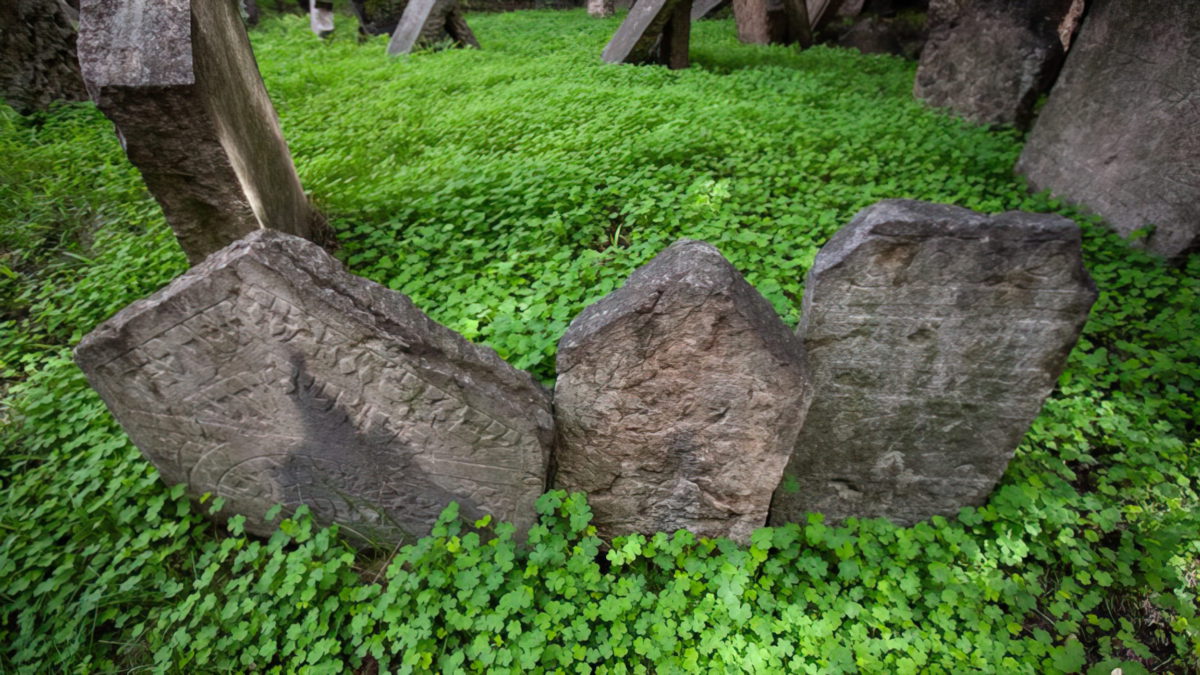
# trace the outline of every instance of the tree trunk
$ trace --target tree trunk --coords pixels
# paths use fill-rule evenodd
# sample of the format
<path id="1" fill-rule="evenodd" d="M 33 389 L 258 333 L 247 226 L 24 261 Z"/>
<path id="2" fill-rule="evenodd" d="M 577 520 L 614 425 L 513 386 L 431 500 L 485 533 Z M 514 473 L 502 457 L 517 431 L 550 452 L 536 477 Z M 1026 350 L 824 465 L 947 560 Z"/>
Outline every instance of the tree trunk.
<path id="1" fill-rule="evenodd" d="M 0 4 L 0 96 L 23 115 L 44 109 L 55 100 L 80 101 L 88 99 L 76 55 L 76 33 L 78 14 L 65 0 L 3 0 Z"/>
<path id="2" fill-rule="evenodd" d="M 608 17 L 614 15 L 615 11 L 615 4 L 614 0 L 587 0 L 587 9 L 589 16 L 600 18 Z"/>

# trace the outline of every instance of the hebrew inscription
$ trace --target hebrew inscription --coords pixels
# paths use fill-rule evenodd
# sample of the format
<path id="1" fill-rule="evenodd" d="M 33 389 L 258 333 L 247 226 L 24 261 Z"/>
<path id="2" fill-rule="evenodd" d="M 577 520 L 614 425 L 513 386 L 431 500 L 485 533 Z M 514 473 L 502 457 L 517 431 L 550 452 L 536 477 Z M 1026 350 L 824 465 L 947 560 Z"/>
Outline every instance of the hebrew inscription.
<path id="1" fill-rule="evenodd" d="M 1055 384 L 1097 294 L 1081 262 L 1080 233 L 1072 221 L 1056 216 L 1013 212 L 989 217 L 956 207 L 892 199 L 863 210 L 820 251 L 807 278 L 799 336 L 803 338 L 815 394 L 784 479 L 772 503 L 771 523 L 802 522 L 806 511 L 824 512 L 834 522 L 849 517 L 884 517 L 905 525 L 983 502 L 1005 470 L 1014 451 Z"/>
<path id="2" fill-rule="evenodd" d="M 453 499 L 469 519 L 489 512 L 526 530 L 535 518 L 533 503 L 543 490 L 553 432 L 548 394 L 528 376 L 422 314 L 407 298 L 345 272 L 338 263 L 312 243 L 263 229 L 214 255 L 160 292 L 125 309 L 81 341 L 75 358 L 120 423 L 169 484 L 186 483 L 193 497 L 209 492 L 227 499 L 221 517 L 244 513 L 248 531 L 267 535 L 274 526 L 263 516 L 275 503 L 290 511 L 306 503 L 321 524 L 336 523 L 363 541 L 396 542 L 425 535 L 441 510 Z"/>
<path id="3" fill-rule="evenodd" d="M 573 321 L 559 344 L 555 408 L 559 432 L 557 486 L 587 492 L 598 532 L 603 536 L 688 529 L 699 535 L 747 541 L 752 532 L 765 524 L 771 493 L 779 482 L 802 420 L 808 393 L 801 346 L 770 305 L 710 244 L 686 240 L 676 243 L 633 274 L 624 286 L 589 307 Z"/>

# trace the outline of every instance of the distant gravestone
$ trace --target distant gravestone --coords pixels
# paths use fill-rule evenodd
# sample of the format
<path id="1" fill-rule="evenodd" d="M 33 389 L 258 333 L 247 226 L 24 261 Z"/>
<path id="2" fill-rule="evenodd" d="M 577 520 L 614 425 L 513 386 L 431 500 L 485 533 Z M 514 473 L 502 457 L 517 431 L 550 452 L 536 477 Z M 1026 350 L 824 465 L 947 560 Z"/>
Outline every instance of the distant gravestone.
<path id="1" fill-rule="evenodd" d="M 444 42 L 452 42 L 455 46 L 479 48 L 479 44 L 466 22 L 457 0 L 410 0 L 407 4 L 393 34 L 388 46 L 388 54 L 393 56 L 410 53 L 415 47 L 431 47 Z"/>
<path id="2" fill-rule="evenodd" d="M 1007 0 L 931 0 L 928 16 L 929 35 L 922 51 L 914 86 L 914 96 L 936 107 L 947 108 L 966 119 L 979 123 L 1027 127 L 1039 97 L 1049 90 L 1061 66 L 1064 50 L 1059 30 L 1071 7 L 1071 0 L 1037 0 L 1018 2 Z"/>
<path id="3" fill-rule="evenodd" d="M 1104 217 L 1122 236 L 1153 224 L 1155 228 L 1144 243 L 1149 250 L 1173 259 L 1200 250 L 1200 3 L 1193 0 L 1151 0 L 1135 3 L 1096 0 L 1092 1 L 1059 78 L 1028 139 L 1016 168 L 1036 190 L 1048 189 L 1061 198 L 1084 206 Z"/>
<path id="4" fill-rule="evenodd" d="M 692 0 L 638 0 L 602 53 L 602 60 L 608 63 L 662 64 L 672 69 L 688 68 L 689 62 L 689 46 Z"/>
<path id="5" fill-rule="evenodd" d="M 813 43 L 807 7 L 804 0 L 731 0 L 739 41 L 750 44 L 798 44 L 806 48 Z"/>
<path id="6" fill-rule="evenodd" d="M 1081 262 L 1080 231 L 1071 221 L 1057 216 L 1012 212 L 989 217 L 957 207 L 890 199 L 863 210 L 820 251 L 807 277 L 799 335 L 803 338 L 815 394 L 784 479 L 772 502 L 771 523 L 802 522 L 806 512 L 823 512 L 831 519 L 884 517 L 904 526 L 984 501 L 1002 475 L 1014 451 L 1056 383 L 1097 294 Z"/>
<path id="7" fill-rule="evenodd" d="M 473 344 L 425 316 L 406 297 L 348 273 L 329 254 L 303 239 L 263 229 L 215 254 L 155 295 L 130 305 L 86 337 L 75 350 L 76 360 L 121 425 L 169 484 L 186 483 L 193 498 L 209 492 L 226 500 L 221 517 L 244 514 L 248 532 L 268 535 L 273 525 L 264 515 L 276 503 L 290 511 L 307 504 L 319 523 L 337 523 L 361 540 L 397 542 L 425 535 L 442 509 L 454 499 L 468 518 L 491 513 L 525 531 L 535 519 L 534 502 L 543 490 L 553 431 L 549 396 L 528 374 L 514 370 L 491 350 Z"/>
<path id="8" fill-rule="evenodd" d="M 320 240 L 325 234 L 303 192 L 235 3 L 210 0 L 82 0 L 78 50 L 84 78 L 100 109 L 114 122 L 130 160 L 139 169 L 192 264 L 254 230 L 264 227 Z"/>
<path id="9" fill-rule="evenodd" d="M 698 535 L 746 541 L 753 530 L 765 524 L 772 490 L 778 483 L 803 417 L 808 391 L 801 346 L 763 297 L 709 244 L 686 240 L 677 242 L 632 275 L 624 286 L 588 308 L 573 321 L 558 346 L 555 412 L 559 435 L 556 486 L 586 492 L 600 536 L 688 529 Z"/>
<path id="10" fill-rule="evenodd" d="M 352 0 L 351 6 L 360 23 L 360 32 L 367 35 L 391 35 L 395 30 L 407 4 L 407 0 Z"/>

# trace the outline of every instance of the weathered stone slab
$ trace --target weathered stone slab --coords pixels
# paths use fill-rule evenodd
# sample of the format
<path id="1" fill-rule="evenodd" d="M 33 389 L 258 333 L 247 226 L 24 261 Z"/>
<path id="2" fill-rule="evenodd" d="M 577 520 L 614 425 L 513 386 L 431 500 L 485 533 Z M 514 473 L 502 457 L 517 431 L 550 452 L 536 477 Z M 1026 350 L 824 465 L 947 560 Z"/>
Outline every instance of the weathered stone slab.
<path id="1" fill-rule="evenodd" d="M 76 27 L 78 12 L 63 0 L 4 0 L 0 5 L 0 98 L 23 115 L 46 109 L 54 101 L 83 101 L 88 99 L 76 54 Z"/>
<path id="2" fill-rule="evenodd" d="M 959 207 L 890 199 L 863 210 L 821 249 L 807 278 L 799 336 L 803 337 L 815 395 L 784 479 L 772 502 L 771 523 L 802 522 L 806 511 L 824 512 L 830 519 L 885 517 L 904 525 L 985 501 L 1058 378 L 1097 294 L 1082 264 L 1079 228 L 1059 216 L 1012 212 L 988 217 Z"/>
<path id="3" fill-rule="evenodd" d="M 82 0 L 78 50 L 84 78 L 100 109 L 114 122 L 130 160 L 138 167 L 192 264 L 250 232 L 264 227 L 319 240 L 326 237 L 303 192 L 275 113 L 265 89 L 235 2 L 208 0 Z"/>
<path id="4" fill-rule="evenodd" d="M 1172 259 L 1200 249 L 1200 4 L 1194 0 L 1151 0 L 1135 3 L 1095 0 L 1090 6 L 1058 80 L 1029 137 L 1017 167 L 1035 190 L 1049 189 L 1063 199 L 1080 204 L 1104 217 L 1123 236 L 1149 225 L 1157 226 L 1143 243 L 1148 249 Z"/>
<path id="5" fill-rule="evenodd" d="M 692 0 L 638 0 L 602 53 L 602 60 L 608 63 L 662 64 L 672 69 L 688 68 L 689 63 L 689 46 Z"/>
<path id="6" fill-rule="evenodd" d="M 479 48 L 479 44 L 466 22 L 457 0 L 411 0 L 407 4 L 393 34 L 388 46 L 388 54 L 393 56 L 410 53 L 414 48 L 433 46 L 446 41 L 452 41 L 456 46 Z"/>
<path id="7" fill-rule="evenodd" d="M 1038 96 L 1048 91 L 1061 66 L 1064 50 L 1058 31 L 1071 6 L 1071 0 L 1032 0 L 1017 2 L 1006 0 L 931 0 L 928 16 L 929 37 L 922 52 L 914 87 L 914 96 L 933 106 L 946 108 L 963 117 L 978 123 L 1028 127 Z"/>
<path id="8" fill-rule="evenodd" d="M 770 306 L 713 247 L 700 241 L 678 241 L 632 275 L 624 286 L 588 308 L 573 321 L 558 346 L 555 406 L 559 437 L 556 484 L 565 489 L 587 491 L 598 532 L 606 537 L 633 532 L 651 533 L 685 528 L 699 535 L 746 541 L 753 530 L 765 524 L 771 493 L 778 483 L 803 418 L 808 392 L 801 346 Z"/>
<path id="9" fill-rule="evenodd" d="M 246 514 L 248 531 L 266 535 L 273 528 L 264 515 L 277 502 L 290 511 L 306 503 L 320 523 L 338 523 L 361 539 L 394 542 L 426 534 L 442 508 L 455 499 L 469 518 L 491 513 L 526 530 L 535 519 L 534 502 L 543 490 L 553 432 L 549 395 L 527 374 L 511 368 L 491 350 L 474 344 L 428 318 L 406 297 L 344 271 L 340 264 L 313 243 L 273 231 L 261 230 L 215 254 L 154 296 L 130 305 L 85 338 L 76 349 L 76 360 L 117 419 L 168 484 L 187 483 L 190 496 L 210 492 L 227 500 L 221 515 Z"/>

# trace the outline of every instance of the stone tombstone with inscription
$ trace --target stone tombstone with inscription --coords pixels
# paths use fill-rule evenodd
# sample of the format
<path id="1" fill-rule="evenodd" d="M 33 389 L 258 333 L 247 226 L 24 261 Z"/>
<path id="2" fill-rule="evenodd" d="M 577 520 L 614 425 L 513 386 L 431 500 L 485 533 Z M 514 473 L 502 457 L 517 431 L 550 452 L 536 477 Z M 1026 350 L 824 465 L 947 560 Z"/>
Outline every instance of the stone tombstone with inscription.
<path id="1" fill-rule="evenodd" d="M 155 295 L 130 305 L 83 339 L 74 357 L 116 418 L 169 484 L 186 483 L 191 496 L 211 493 L 226 500 L 220 517 L 243 513 L 248 531 L 266 535 L 274 526 L 264 516 L 274 504 L 310 507 L 318 523 L 339 523 L 345 532 L 362 541 L 399 542 L 427 534 L 442 509 L 453 499 L 469 519 L 489 513 L 526 531 L 535 519 L 534 502 L 543 491 L 554 432 L 549 394 L 526 373 L 513 369 L 491 350 L 473 344 L 425 315 L 406 297 L 346 272 L 337 261 L 309 241 L 263 229 L 216 253 Z"/>
<path id="2" fill-rule="evenodd" d="M 834 522 L 849 517 L 885 517 L 903 526 L 985 501 L 1059 377 L 1097 295 L 1081 260 L 1080 229 L 1060 216 L 1011 212 L 989 217 L 958 207 L 891 199 L 865 209 L 831 239 L 817 256 L 807 278 L 799 336 L 803 338 L 815 395 L 783 480 L 772 501 L 771 523 L 802 522 L 806 512 L 823 512 Z"/>
<path id="3" fill-rule="evenodd" d="M 747 541 L 752 532 L 765 524 L 772 491 L 779 482 L 801 424 L 809 393 L 800 343 L 764 299 L 715 248 L 701 241 L 679 241 L 633 273 L 625 285 L 586 309 L 571 324 L 558 346 L 555 412 L 559 434 L 556 487 L 586 491 L 600 536 L 688 529 L 698 535 Z"/>
<path id="4" fill-rule="evenodd" d="M 602 53 L 602 60 L 608 63 L 661 64 L 673 69 L 683 69 L 689 66 L 689 47 L 692 0 L 637 0 L 620 26 Z"/>
<path id="5" fill-rule="evenodd" d="M 410 0 L 405 7 L 392 35 L 387 50 L 388 54 L 394 56 L 410 53 L 414 49 L 420 47 L 431 47 L 447 42 L 459 47 L 480 48 L 479 44 L 467 23 L 457 0 Z"/>
<path id="6" fill-rule="evenodd" d="M 1030 134 L 1016 168 L 1036 190 L 1045 190 L 1097 213 L 1123 236 L 1153 225 L 1143 243 L 1149 250 L 1173 259 L 1200 250 L 1200 3 L 1195 0 L 1149 0 L 1134 3 L 1115 0 L 1091 0 L 1061 73 Z"/>
<path id="7" fill-rule="evenodd" d="M 128 156 L 141 173 L 192 264 L 254 230 L 265 227 L 313 239 L 324 239 L 322 222 L 309 207 L 259 71 L 236 4 L 231 0 L 82 0 L 78 49 L 84 79 L 100 109 L 114 122 Z"/>

